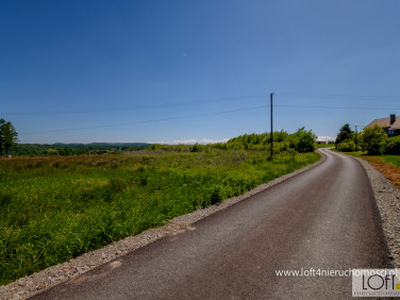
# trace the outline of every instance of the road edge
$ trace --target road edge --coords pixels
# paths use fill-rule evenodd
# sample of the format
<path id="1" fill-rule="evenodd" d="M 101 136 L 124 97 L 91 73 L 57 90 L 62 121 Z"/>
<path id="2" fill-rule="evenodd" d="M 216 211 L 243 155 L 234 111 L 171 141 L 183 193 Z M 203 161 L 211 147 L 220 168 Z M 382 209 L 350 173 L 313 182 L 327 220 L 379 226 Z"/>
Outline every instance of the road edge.
<path id="1" fill-rule="evenodd" d="M 393 184 L 371 165 L 367 161 L 353 156 L 363 166 L 370 181 L 374 196 L 385 241 L 388 249 L 390 262 L 394 268 L 400 268 L 400 192 Z"/>
<path id="2" fill-rule="evenodd" d="M 175 235 L 193 228 L 193 224 L 211 215 L 226 209 L 231 206 L 282 182 L 307 171 L 317 166 L 326 160 L 326 156 L 321 152 L 316 151 L 321 157 L 318 161 L 310 165 L 260 185 L 253 189 L 241 195 L 224 200 L 223 202 L 203 209 L 199 209 L 187 214 L 176 217 L 163 226 L 147 230 L 137 235 L 130 236 L 99 249 L 88 252 L 66 262 L 46 268 L 46 269 L 21 278 L 7 285 L 0 286 L 0 299 L 26 299 L 67 281 L 74 279 L 93 269 L 111 262 L 129 253 L 139 249 L 167 236 Z"/>

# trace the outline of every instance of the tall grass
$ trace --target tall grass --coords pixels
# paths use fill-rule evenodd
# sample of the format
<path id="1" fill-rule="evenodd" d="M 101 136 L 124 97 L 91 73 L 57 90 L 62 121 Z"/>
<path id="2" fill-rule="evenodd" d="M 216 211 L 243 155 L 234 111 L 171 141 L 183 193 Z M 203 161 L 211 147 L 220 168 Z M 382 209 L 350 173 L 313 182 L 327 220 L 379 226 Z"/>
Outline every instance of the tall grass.
<path id="1" fill-rule="evenodd" d="M 310 164 L 318 160 L 319 156 L 313 153 L 299 154 L 285 152 L 280 154 L 272 161 L 268 161 L 267 157 L 263 151 L 225 150 L 214 149 L 206 152 L 180 153 L 148 156 L 122 155 L 63 157 L 0 159 L 0 284 L 4 284 L 52 265 L 64 262 L 85 252 L 96 249 L 127 236 L 136 234 L 151 227 L 158 226 L 177 216 L 245 192 L 262 183 Z"/>
<path id="2" fill-rule="evenodd" d="M 398 155 L 384 155 L 382 156 L 385 162 L 390 163 L 396 166 L 400 166 L 400 156 Z"/>

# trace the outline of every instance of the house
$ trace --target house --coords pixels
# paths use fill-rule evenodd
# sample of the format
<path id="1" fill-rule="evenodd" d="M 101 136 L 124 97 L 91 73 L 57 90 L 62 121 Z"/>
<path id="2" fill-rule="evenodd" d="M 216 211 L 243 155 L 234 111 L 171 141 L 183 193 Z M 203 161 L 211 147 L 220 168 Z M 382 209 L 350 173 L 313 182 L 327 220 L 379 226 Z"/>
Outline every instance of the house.
<path id="1" fill-rule="evenodd" d="M 320 136 L 316 137 L 316 144 L 328 144 L 333 141 L 335 140 L 335 138 L 328 136 Z"/>
<path id="2" fill-rule="evenodd" d="M 322 139 L 324 138 L 317 137 L 316 140 L 316 144 L 328 144 L 328 140 Z"/>
<path id="3" fill-rule="evenodd" d="M 369 124 L 365 127 L 372 127 L 376 125 L 382 127 L 389 137 L 397 136 L 400 135 L 400 117 L 398 117 L 394 114 L 391 114 L 390 117 L 386 118 L 375 119 Z"/>

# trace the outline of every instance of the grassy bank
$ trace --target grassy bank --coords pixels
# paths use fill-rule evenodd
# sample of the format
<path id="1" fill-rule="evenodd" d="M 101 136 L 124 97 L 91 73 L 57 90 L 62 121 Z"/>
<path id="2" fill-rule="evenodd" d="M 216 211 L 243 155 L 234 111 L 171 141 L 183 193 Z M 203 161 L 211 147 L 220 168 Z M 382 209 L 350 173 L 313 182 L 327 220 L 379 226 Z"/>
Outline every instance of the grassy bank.
<path id="1" fill-rule="evenodd" d="M 265 151 L 225 150 L 213 149 L 209 151 L 189 153 L 167 153 L 147 155 L 117 155 L 0 159 L 0 284 L 4 284 L 52 265 L 64 262 L 85 252 L 99 248 L 114 241 L 164 223 L 176 216 L 213 204 L 251 189 L 258 185 L 317 161 L 320 157 L 314 153 L 297 154 L 286 152 L 277 155 L 273 161 L 268 161 Z"/>

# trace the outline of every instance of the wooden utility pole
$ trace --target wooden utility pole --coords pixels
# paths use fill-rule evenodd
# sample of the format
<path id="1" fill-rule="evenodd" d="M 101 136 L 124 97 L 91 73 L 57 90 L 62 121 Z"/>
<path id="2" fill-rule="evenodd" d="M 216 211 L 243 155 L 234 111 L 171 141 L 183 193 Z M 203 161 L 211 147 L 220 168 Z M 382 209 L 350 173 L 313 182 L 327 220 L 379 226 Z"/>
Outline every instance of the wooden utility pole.
<path id="1" fill-rule="evenodd" d="M 358 129 L 359 125 L 355 125 L 355 139 L 356 149 L 358 152 Z"/>
<path id="2" fill-rule="evenodd" d="M 270 94 L 271 110 L 271 160 L 273 157 L 273 97 L 274 93 L 272 93 Z"/>

